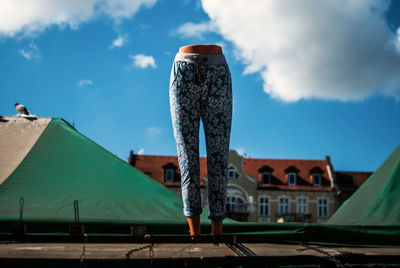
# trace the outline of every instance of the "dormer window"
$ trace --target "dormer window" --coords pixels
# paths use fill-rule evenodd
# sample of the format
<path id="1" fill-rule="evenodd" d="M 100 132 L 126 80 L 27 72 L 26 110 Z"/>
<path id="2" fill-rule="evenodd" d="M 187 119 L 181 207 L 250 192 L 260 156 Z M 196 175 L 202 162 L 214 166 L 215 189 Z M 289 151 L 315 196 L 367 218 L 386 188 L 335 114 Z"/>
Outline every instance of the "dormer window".
<path id="1" fill-rule="evenodd" d="M 315 186 L 320 186 L 321 184 L 321 174 L 317 173 L 313 173 L 315 174 L 312 174 L 312 179 L 314 187 Z"/>
<path id="2" fill-rule="evenodd" d="M 164 182 L 176 182 L 180 180 L 179 175 L 178 173 L 177 175 L 177 166 L 176 166 L 172 163 L 168 163 L 162 167 L 164 170 Z"/>
<path id="3" fill-rule="evenodd" d="M 267 165 L 264 165 L 263 167 L 258 170 L 260 174 L 261 178 L 261 184 L 271 184 L 271 181 L 273 169 Z"/>
<path id="4" fill-rule="evenodd" d="M 296 167 L 292 166 L 291 166 L 286 169 L 285 170 L 287 178 L 287 183 L 289 186 L 293 186 L 297 184 L 297 174 L 299 171 Z"/>
<path id="5" fill-rule="evenodd" d="M 271 184 L 271 174 L 269 172 L 265 172 L 261 174 L 261 183 L 264 184 Z"/>
<path id="6" fill-rule="evenodd" d="M 296 185 L 296 173 L 292 172 L 289 172 L 288 175 L 288 185 L 292 185 L 290 186 Z"/>
<path id="7" fill-rule="evenodd" d="M 316 166 L 315 167 L 311 169 L 309 173 L 310 175 L 310 183 L 315 186 L 321 186 L 322 180 L 322 174 L 325 172 L 320 167 Z"/>
<path id="8" fill-rule="evenodd" d="M 235 179 L 239 177 L 239 176 L 238 172 L 237 172 L 235 167 L 232 166 L 228 168 L 228 172 L 227 177 L 230 179 Z"/>
<path id="9" fill-rule="evenodd" d="M 166 169 L 165 172 L 165 182 L 173 182 L 174 180 L 174 178 L 175 170 L 171 169 Z"/>

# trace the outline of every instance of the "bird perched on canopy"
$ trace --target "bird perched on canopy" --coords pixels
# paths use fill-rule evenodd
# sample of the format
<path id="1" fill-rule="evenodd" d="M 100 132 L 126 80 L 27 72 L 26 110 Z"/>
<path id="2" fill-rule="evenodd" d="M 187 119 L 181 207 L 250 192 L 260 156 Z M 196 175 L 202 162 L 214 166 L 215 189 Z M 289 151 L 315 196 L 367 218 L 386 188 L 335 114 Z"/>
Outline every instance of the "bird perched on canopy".
<path id="1" fill-rule="evenodd" d="M 16 109 L 19 114 L 19 116 L 23 116 L 23 115 L 27 116 L 30 115 L 30 114 L 25 106 L 21 104 L 17 103 L 15 103 L 15 107 Z"/>

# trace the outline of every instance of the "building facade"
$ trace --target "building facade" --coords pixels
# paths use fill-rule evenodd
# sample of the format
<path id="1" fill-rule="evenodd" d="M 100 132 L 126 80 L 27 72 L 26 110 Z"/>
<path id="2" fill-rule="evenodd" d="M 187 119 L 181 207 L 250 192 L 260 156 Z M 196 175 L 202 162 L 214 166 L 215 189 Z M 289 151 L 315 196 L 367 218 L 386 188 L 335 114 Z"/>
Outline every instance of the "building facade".
<path id="1" fill-rule="evenodd" d="M 321 160 L 277 159 L 258 159 L 243 157 L 232 149 L 229 153 L 227 177 L 228 181 L 227 198 L 227 216 L 238 221 L 267 222 L 291 222 L 295 221 L 321 223 L 327 221 L 343 200 L 338 200 L 338 193 L 344 193 L 339 189 L 345 189 L 337 181 L 336 177 L 343 178 L 345 172 L 336 173 L 328 156 Z M 177 156 L 134 155 L 132 151 L 128 162 L 149 176 L 168 187 L 177 193 L 181 195 L 180 182 L 180 173 Z M 206 158 L 201 156 L 200 161 L 201 190 L 203 207 L 208 208 L 207 187 L 207 175 Z M 360 173 L 353 172 L 347 176 L 357 176 L 357 184 L 362 181 Z"/>

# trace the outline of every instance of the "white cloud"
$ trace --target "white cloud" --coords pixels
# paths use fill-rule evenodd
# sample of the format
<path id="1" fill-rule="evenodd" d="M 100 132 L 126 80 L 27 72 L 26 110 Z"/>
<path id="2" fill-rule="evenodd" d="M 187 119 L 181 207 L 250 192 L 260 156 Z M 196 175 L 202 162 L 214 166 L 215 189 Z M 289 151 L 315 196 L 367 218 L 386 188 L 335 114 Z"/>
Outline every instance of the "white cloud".
<path id="1" fill-rule="evenodd" d="M 237 57 L 246 65 L 245 74 L 259 72 L 264 82 L 264 91 L 273 97 L 286 101 L 315 98 L 346 101 L 351 100 L 361 100 L 376 94 L 398 97 L 400 88 L 400 48 L 400 31 L 393 33 L 388 26 L 384 16 L 389 2 L 385 0 L 322 1 L 306 0 L 302 1 L 292 0 L 276 0 L 255 1 L 233 0 L 229 1 L 215 0 L 202 0 L 203 8 L 225 39 L 233 43 Z"/>
<path id="2" fill-rule="evenodd" d="M 225 51 L 226 49 L 226 43 L 222 41 L 220 41 L 215 44 L 219 46 Z"/>
<path id="3" fill-rule="evenodd" d="M 110 45 L 110 49 L 118 47 L 121 47 L 127 43 L 128 39 L 127 40 L 127 35 L 119 35 L 118 38 L 113 41 L 111 47 Z"/>
<path id="4" fill-rule="evenodd" d="M 92 85 L 93 83 L 93 81 L 91 80 L 83 79 L 81 80 L 77 83 L 79 87 L 81 87 L 85 85 Z"/>
<path id="5" fill-rule="evenodd" d="M 146 133 L 149 138 L 152 138 L 157 136 L 161 133 L 162 129 L 159 127 L 152 126 L 148 128 L 147 127 Z"/>
<path id="6" fill-rule="evenodd" d="M 150 7 L 155 4 L 156 0 L 63 0 L 2 0 L 0 3 L 0 36 L 12 37 L 18 34 L 27 35 L 36 34 L 53 25 L 63 26 L 67 25 L 72 28 L 77 28 L 81 23 L 86 22 L 101 15 L 105 15 L 118 22 L 123 19 L 131 17 L 141 6 Z"/>
<path id="7" fill-rule="evenodd" d="M 29 43 L 27 48 L 25 49 L 21 49 L 18 51 L 24 58 L 28 60 L 35 59 L 39 59 L 41 58 L 41 54 L 39 48 L 35 45 L 33 41 Z"/>
<path id="8" fill-rule="evenodd" d="M 133 65 L 140 68 L 144 68 L 151 67 L 156 68 L 157 66 L 153 57 L 142 54 L 137 54 L 139 55 L 132 55 L 128 56 L 132 59 L 133 59 Z"/>
<path id="9" fill-rule="evenodd" d="M 240 147 L 241 148 L 236 148 L 237 153 L 242 156 L 246 153 L 245 152 L 244 148 Z"/>
<path id="10" fill-rule="evenodd" d="M 177 29 L 172 32 L 172 34 L 179 35 L 185 38 L 189 38 L 194 37 L 202 39 L 204 34 L 215 31 L 217 30 L 216 25 L 211 21 L 207 21 L 209 22 L 204 22 L 196 24 L 191 22 L 188 22 L 182 25 Z"/>
<path id="11" fill-rule="evenodd" d="M 143 155 L 144 153 L 144 149 L 142 148 L 138 150 L 137 155 Z"/>

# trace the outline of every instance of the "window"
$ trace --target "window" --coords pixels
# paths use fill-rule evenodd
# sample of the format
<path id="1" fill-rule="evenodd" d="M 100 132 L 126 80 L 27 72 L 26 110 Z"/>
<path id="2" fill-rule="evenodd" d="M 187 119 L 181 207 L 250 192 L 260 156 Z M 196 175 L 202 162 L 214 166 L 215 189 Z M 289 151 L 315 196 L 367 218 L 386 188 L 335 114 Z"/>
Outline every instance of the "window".
<path id="1" fill-rule="evenodd" d="M 324 172 L 324 170 L 317 166 L 315 166 L 309 171 L 310 177 L 310 183 L 314 185 L 315 186 L 321 186 L 322 180 L 322 175 Z"/>
<path id="2" fill-rule="evenodd" d="M 166 164 L 162 167 L 164 171 L 164 182 L 175 182 L 180 181 L 180 175 L 181 174 L 177 173 L 177 167 L 173 162 L 172 164 L 171 162 Z"/>
<path id="3" fill-rule="evenodd" d="M 296 185 L 296 173 L 292 172 L 289 172 L 288 175 L 288 185 Z"/>
<path id="4" fill-rule="evenodd" d="M 262 178 L 261 176 L 262 180 L 262 184 L 271 184 L 271 174 L 269 172 L 265 172 L 261 174 Z"/>
<path id="5" fill-rule="evenodd" d="M 320 186 L 321 184 L 321 174 L 317 173 L 316 173 L 312 175 L 313 185 L 316 186 Z"/>
<path id="6" fill-rule="evenodd" d="M 289 213 L 289 199 L 287 198 L 280 198 L 280 204 L 279 211 L 281 215 L 284 215 Z"/>
<path id="7" fill-rule="evenodd" d="M 269 198 L 265 197 L 261 197 L 263 198 L 260 198 L 259 205 L 259 216 L 268 216 L 269 214 Z"/>
<path id="8" fill-rule="evenodd" d="M 174 181 L 174 177 L 175 171 L 174 169 L 166 169 L 165 172 L 165 182 L 172 182 Z"/>
<path id="9" fill-rule="evenodd" d="M 230 196 L 232 197 L 227 196 L 229 197 L 227 197 L 226 207 L 227 212 L 234 212 L 235 210 L 235 197 Z"/>
<path id="10" fill-rule="evenodd" d="M 307 212 L 307 199 L 305 198 L 299 198 L 297 201 L 297 213 L 302 214 L 306 214 Z"/>
<path id="11" fill-rule="evenodd" d="M 328 203 L 326 199 L 319 199 L 318 202 L 318 217 L 323 218 L 329 217 L 328 216 Z"/>
<path id="12" fill-rule="evenodd" d="M 257 171 L 260 173 L 261 179 L 261 184 L 271 184 L 272 172 L 274 171 L 270 166 L 266 165 L 264 165 Z"/>
<path id="13" fill-rule="evenodd" d="M 237 199 L 237 212 L 244 212 L 245 210 L 245 203 L 243 199 L 239 197 Z"/>
<path id="14" fill-rule="evenodd" d="M 300 170 L 298 169 L 294 166 L 290 166 L 284 170 L 287 175 L 287 181 L 288 185 L 292 185 L 290 186 L 296 185 L 297 174 Z"/>
<path id="15" fill-rule="evenodd" d="M 244 200 L 240 197 L 229 196 L 227 197 L 226 208 L 227 212 L 245 212 L 246 210 L 246 205 Z"/>
<path id="16" fill-rule="evenodd" d="M 234 179 L 238 177 L 240 175 L 237 172 L 235 167 L 229 167 L 228 170 L 228 176 L 226 176 L 230 179 Z"/>

